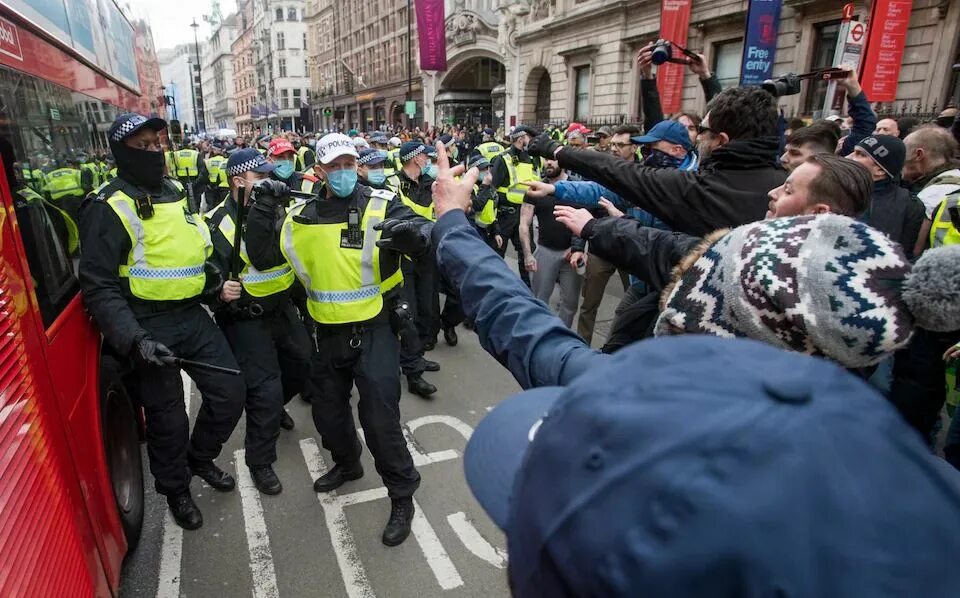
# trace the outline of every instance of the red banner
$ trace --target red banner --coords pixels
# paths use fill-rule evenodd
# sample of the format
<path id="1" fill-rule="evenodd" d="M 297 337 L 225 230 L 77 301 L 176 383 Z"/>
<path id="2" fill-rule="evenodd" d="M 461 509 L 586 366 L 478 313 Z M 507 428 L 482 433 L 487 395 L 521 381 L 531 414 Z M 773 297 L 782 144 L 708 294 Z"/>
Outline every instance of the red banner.
<path id="1" fill-rule="evenodd" d="M 430 71 L 445 71 L 447 67 L 445 28 L 445 15 L 444 0 L 415 0 L 419 46 L 420 66 L 421 70 Z"/>
<path id="2" fill-rule="evenodd" d="M 661 23 L 660 38 L 673 42 L 686 48 L 687 42 L 692 0 L 662 0 Z M 662 110 L 666 115 L 680 111 L 682 102 L 683 84 L 686 69 L 685 65 L 667 62 L 659 66 L 657 72 L 657 85 L 660 97 Z M 674 57 L 681 54 L 675 49 L 673 49 Z"/>
<path id="3" fill-rule="evenodd" d="M 868 25 L 867 40 L 863 59 L 861 63 L 861 85 L 869 102 L 895 102 L 898 81 L 912 6 L 912 0 L 874 0 L 873 7 Z"/>

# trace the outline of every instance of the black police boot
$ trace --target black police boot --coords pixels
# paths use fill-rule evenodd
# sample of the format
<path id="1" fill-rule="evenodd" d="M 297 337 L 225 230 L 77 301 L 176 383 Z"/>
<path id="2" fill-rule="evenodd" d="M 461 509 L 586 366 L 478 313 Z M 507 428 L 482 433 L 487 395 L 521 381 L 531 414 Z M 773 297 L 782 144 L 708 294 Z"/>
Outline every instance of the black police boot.
<path id="1" fill-rule="evenodd" d="M 437 388 L 435 386 L 424 380 L 420 374 L 411 374 L 407 376 L 408 384 L 408 388 L 410 392 L 424 398 L 428 398 L 433 394 L 437 392 Z"/>
<path id="2" fill-rule="evenodd" d="M 432 372 L 436 372 L 440 371 L 440 364 L 434 361 L 429 360 L 421 358 L 419 366 L 420 365 L 423 371 Z"/>
<path id="3" fill-rule="evenodd" d="M 436 341 L 434 338 L 433 340 L 427 341 L 423 343 L 423 349 L 428 352 L 434 350 L 436 346 Z"/>
<path id="4" fill-rule="evenodd" d="M 360 479 L 364 473 L 361 465 L 359 462 L 353 465 L 347 466 L 335 465 L 330 471 L 316 480 L 314 484 L 314 490 L 317 492 L 329 492 L 338 488 L 348 481 Z"/>
<path id="5" fill-rule="evenodd" d="M 272 495 L 278 495 L 282 490 L 282 485 L 271 465 L 260 466 L 250 467 L 251 476 L 257 489 L 265 494 Z"/>
<path id="6" fill-rule="evenodd" d="M 202 463 L 190 463 L 190 469 L 192 474 L 199 477 L 216 490 L 223 491 L 232 491 L 235 487 L 235 479 L 229 474 L 220 469 L 213 461 Z"/>
<path id="7" fill-rule="evenodd" d="M 455 327 L 445 327 L 443 330 L 444 339 L 449 346 L 456 346 L 458 343 L 458 336 Z"/>
<path id="8" fill-rule="evenodd" d="M 186 491 L 179 494 L 167 496 L 167 503 L 176 522 L 179 526 L 187 530 L 195 530 L 201 527 L 203 523 L 202 513 L 194 502 L 189 491 Z"/>
<path id="9" fill-rule="evenodd" d="M 295 425 L 294 421 L 288 412 L 284 409 L 282 412 L 280 423 L 281 428 L 289 431 L 294 429 Z"/>
<path id="10" fill-rule="evenodd" d="M 391 499 L 391 511 L 390 516 L 382 536 L 382 542 L 387 546 L 396 546 L 404 542 L 409 535 L 411 530 L 411 524 L 415 509 L 412 498 L 408 497 L 397 499 Z"/>

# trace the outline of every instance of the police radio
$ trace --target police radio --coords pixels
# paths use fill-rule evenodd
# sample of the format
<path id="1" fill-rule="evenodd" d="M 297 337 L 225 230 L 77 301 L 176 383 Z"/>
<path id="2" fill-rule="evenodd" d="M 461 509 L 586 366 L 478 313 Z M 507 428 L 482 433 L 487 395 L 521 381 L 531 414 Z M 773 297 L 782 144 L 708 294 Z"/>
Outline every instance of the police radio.
<path id="1" fill-rule="evenodd" d="M 341 232 L 341 248 L 361 249 L 363 244 L 363 233 L 360 226 L 361 216 L 360 211 L 356 206 L 352 206 L 348 209 L 347 222 L 347 229 Z"/>

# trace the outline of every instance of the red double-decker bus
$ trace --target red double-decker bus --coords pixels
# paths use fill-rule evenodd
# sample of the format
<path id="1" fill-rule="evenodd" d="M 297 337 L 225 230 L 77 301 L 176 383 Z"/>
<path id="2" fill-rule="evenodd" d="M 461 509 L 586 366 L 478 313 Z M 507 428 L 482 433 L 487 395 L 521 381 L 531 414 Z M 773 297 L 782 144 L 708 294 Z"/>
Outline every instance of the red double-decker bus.
<path id="1" fill-rule="evenodd" d="M 149 93 L 138 85 L 134 30 L 112 0 L 0 0 L 0 153 L 4 158 L 0 183 L 0 377 L 0 596 L 98 596 L 115 594 L 119 583 L 122 558 L 138 539 L 143 515 L 143 474 L 141 462 L 139 412 L 123 387 L 121 361 L 102 354 L 100 335 L 83 307 L 76 271 L 76 235 L 65 234 L 67 220 L 74 217 L 79 193 L 70 188 L 69 177 L 50 177 L 61 169 L 98 167 L 93 178 L 104 181 L 108 175 L 106 131 L 117 112 L 141 109 Z"/>

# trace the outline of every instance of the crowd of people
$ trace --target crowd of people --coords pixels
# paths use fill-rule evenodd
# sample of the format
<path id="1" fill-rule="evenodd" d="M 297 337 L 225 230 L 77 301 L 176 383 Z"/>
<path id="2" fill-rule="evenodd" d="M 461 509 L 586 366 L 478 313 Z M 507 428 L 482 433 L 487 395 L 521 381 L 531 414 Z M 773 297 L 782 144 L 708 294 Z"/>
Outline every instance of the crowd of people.
<path id="1" fill-rule="evenodd" d="M 350 401 L 356 385 L 360 426 L 392 504 L 381 541 L 391 547 L 408 538 L 420 481 L 400 425 L 401 382 L 425 400 L 439 391 L 425 376 L 443 365 L 426 357 L 441 339 L 456 347 L 460 328 L 476 331 L 481 344 L 526 390 L 500 404 L 478 427 L 464 455 L 467 480 L 482 506 L 508 534 L 511 587 L 516 595 L 730 595 L 772 593 L 811 595 L 951 595 L 960 585 L 950 560 L 959 547 L 952 527 L 960 517 L 960 415 L 947 425 L 942 460 L 934 454 L 948 391 L 947 363 L 960 355 L 960 121 L 948 110 L 935 123 L 878 120 L 852 71 L 837 84 L 847 97 L 848 118 L 787 122 L 778 112 L 778 99 L 759 87 L 723 89 L 702 59 L 688 58 L 708 100 L 703 114 L 662 115 L 649 45 L 639 53 L 645 126 L 487 127 L 271 134 L 229 139 L 195 139 L 181 147 L 164 147 L 164 120 L 121 114 L 108 132 L 111 153 L 53 171 L 11 164 L 13 190 L 45 204 L 69 253 L 78 255 L 83 295 L 111 353 L 131 364 L 144 411 L 151 471 L 178 524 L 196 530 L 204 520 L 189 491 L 193 475 L 220 491 L 233 491 L 236 479 L 214 462 L 245 412 L 245 462 L 259 491 L 278 495 L 283 487 L 273 468 L 279 431 L 296 425 L 283 406 L 298 395 L 311 403 L 314 425 L 334 463 L 313 485 L 326 493 L 365 475 Z M 598 309 L 614 274 L 625 291 L 601 351 L 593 349 Z M 202 407 L 190 432 L 178 365 L 186 370 L 202 394 Z M 516 266 L 503 259 L 512 245 Z"/>

